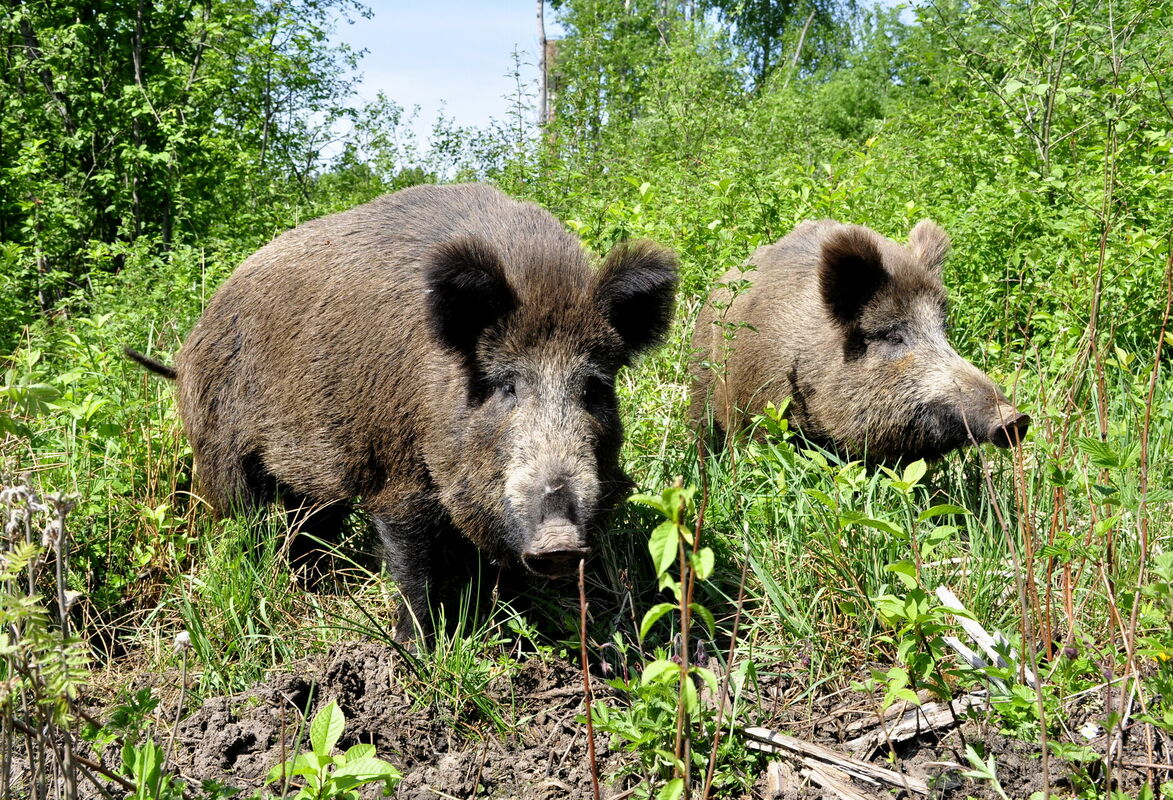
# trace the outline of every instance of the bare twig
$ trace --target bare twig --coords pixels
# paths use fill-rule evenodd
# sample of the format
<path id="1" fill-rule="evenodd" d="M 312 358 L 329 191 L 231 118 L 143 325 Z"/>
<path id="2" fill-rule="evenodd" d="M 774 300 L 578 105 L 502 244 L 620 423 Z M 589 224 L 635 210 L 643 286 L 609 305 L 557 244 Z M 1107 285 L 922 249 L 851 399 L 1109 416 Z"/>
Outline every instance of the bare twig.
<path id="1" fill-rule="evenodd" d="M 691 609 L 695 585 L 695 574 L 685 548 L 684 540 L 677 534 L 681 577 L 680 614 L 680 642 L 679 655 L 680 681 L 678 698 L 674 754 L 678 764 L 684 764 L 680 776 L 683 780 L 685 800 L 690 797 L 690 739 L 685 735 L 684 728 L 687 715 L 685 682 L 690 680 L 691 632 Z M 708 495 L 702 495 L 702 504 L 698 510 L 698 523 L 693 536 L 691 553 L 694 559 L 698 551 L 701 531 L 705 509 L 703 504 Z M 682 496 L 678 510 L 682 525 L 687 502 Z M 676 486 L 680 487 L 684 484 L 682 478 L 676 478 Z"/>
<path id="2" fill-rule="evenodd" d="M 584 703 L 587 732 L 587 738 L 593 796 L 596 800 L 600 800 L 600 793 L 591 706 L 593 701 L 588 667 L 586 622 L 587 618 L 587 605 L 585 595 L 585 559 L 580 559 L 578 574 L 578 582 L 580 605 L 580 650 L 583 681 Z"/>
<path id="3" fill-rule="evenodd" d="M 813 9 L 808 16 L 801 31 L 800 36 L 791 61 L 790 69 L 784 82 L 782 89 L 784 90 L 788 87 L 797 67 L 805 41 L 806 36 L 813 21 L 816 12 Z"/>
<path id="4" fill-rule="evenodd" d="M 732 671 L 741 617 L 743 612 L 749 555 L 745 552 L 739 584 L 737 602 L 727 658 L 718 696 L 718 707 L 712 747 L 706 771 L 702 800 L 707 800 L 714 779 L 716 762 L 722 731 L 723 713 L 727 702 L 729 681 Z"/>
<path id="5" fill-rule="evenodd" d="M 1166 261 L 1164 279 L 1166 302 L 1156 339 L 1140 439 L 1139 474 L 1139 495 L 1140 499 L 1137 520 L 1140 545 L 1140 554 L 1136 580 L 1137 586 L 1144 586 L 1149 552 L 1149 528 L 1148 499 L 1150 455 L 1149 451 L 1153 403 L 1160 370 L 1163 346 L 1173 305 L 1173 237 L 1169 242 L 1169 254 Z M 1138 615 L 1140 604 L 1133 603 L 1129 618 L 1127 637 L 1127 651 L 1131 660 L 1135 644 Z M 1151 728 L 1146 728 L 1146 747 L 1149 763 L 1154 760 Z M 1135 662 L 1131 663 L 1135 677 Z"/>

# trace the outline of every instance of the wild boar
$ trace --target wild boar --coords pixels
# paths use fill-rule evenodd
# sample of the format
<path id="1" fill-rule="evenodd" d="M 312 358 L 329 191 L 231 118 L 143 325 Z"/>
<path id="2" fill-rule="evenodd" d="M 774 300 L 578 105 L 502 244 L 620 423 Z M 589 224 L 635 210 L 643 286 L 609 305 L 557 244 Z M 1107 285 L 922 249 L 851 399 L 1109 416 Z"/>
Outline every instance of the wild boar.
<path id="1" fill-rule="evenodd" d="M 192 446 L 201 492 L 220 516 L 280 499 L 289 509 L 325 507 L 315 518 L 337 527 L 356 498 L 375 521 L 390 572 L 406 600 L 396 624 L 399 638 L 409 637 L 413 618 L 429 632 L 429 592 L 458 531 L 496 562 L 519 563 L 533 573 L 553 576 L 570 572 L 589 551 L 591 537 L 631 485 L 618 464 L 622 433 L 614 384 L 617 371 L 660 340 L 670 324 L 677 278 L 675 257 L 647 242 L 619 244 L 595 270 L 579 241 L 546 211 L 480 184 L 413 187 L 288 230 L 243 262 L 215 294 L 178 355 L 174 370 L 132 352 L 137 361 L 177 380 L 179 412 Z"/>
<path id="2" fill-rule="evenodd" d="M 744 266 L 727 272 L 699 316 L 694 333 L 690 416 L 696 425 L 711 424 L 718 440 L 744 426 L 770 402 L 780 406 L 789 399 L 788 418 L 809 439 L 873 463 L 907 459 L 936 459 L 968 443 L 991 442 L 1000 448 L 1015 445 L 1026 435 L 1030 418 L 1016 409 L 988 376 L 955 352 L 946 339 L 946 292 L 942 282 L 942 265 L 951 244 L 945 231 L 927 219 L 914 226 L 906 248 L 865 227 L 824 220 L 804 222 L 775 244 L 760 247 Z"/>

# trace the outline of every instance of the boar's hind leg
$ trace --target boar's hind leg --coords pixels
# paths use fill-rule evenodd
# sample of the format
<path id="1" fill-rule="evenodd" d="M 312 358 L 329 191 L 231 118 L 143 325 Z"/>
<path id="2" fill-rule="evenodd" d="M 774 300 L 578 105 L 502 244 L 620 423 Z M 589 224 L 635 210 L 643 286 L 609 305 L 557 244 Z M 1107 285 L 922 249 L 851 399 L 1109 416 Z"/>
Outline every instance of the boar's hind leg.
<path id="1" fill-rule="evenodd" d="M 447 515 L 440 507 L 429 504 L 406 515 L 372 514 L 383 547 L 388 571 L 400 590 L 402 601 L 397 614 L 394 636 L 398 642 L 411 640 L 418 628 L 424 642 L 430 642 L 433 634 L 431 603 L 435 580 L 435 570 L 440 541 L 447 539 Z"/>

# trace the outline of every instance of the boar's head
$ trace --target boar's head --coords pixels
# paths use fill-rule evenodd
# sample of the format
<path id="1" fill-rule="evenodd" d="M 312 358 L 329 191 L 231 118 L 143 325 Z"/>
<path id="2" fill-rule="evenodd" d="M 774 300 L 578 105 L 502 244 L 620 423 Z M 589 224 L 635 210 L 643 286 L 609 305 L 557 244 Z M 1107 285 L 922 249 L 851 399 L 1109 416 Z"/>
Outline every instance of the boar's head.
<path id="1" fill-rule="evenodd" d="M 631 485 L 618 464 L 622 433 L 615 387 L 616 372 L 662 338 L 670 324 L 677 278 L 674 257 L 646 242 L 616 246 L 598 270 L 589 269 L 579 246 L 518 258 L 474 237 L 443 245 L 433 254 L 427 276 L 433 333 L 460 364 L 464 396 L 449 398 L 462 412 L 446 436 L 447 466 L 438 477 L 442 501 L 456 525 L 492 556 L 517 560 L 537 574 L 568 574 L 589 551 L 590 534 Z"/>
<path id="2" fill-rule="evenodd" d="M 942 264 L 951 244 L 946 233 L 931 221 L 923 220 L 911 231 L 908 247 L 901 247 L 866 228 L 845 226 L 830 234 L 823 242 L 818 270 L 819 294 L 837 335 L 834 363 L 827 367 L 842 403 L 829 435 L 873 461 L 907 458 L 935 459 L 969 443 L 991 442 L 1000 448 L 1018 444 L 1026 434 L 1030 419 L 1012 405 L 989 377 L 955 352 L 946 337 L 947 299 L 942 280 Z"/>

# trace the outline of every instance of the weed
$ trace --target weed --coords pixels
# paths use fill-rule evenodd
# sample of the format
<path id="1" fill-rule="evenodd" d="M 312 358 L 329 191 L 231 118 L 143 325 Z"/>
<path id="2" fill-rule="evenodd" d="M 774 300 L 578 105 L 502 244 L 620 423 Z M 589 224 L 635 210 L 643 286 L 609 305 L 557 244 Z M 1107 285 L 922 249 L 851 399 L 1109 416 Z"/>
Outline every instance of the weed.
<path id="1" fill-rule="evenodd" d="M 703 780 L 708 759 L 702 747 L 716 741 L 715 728 L 720 722 L 711 702 L 721 696 L 716 675 L 707 665 L 705 638 L 696 632 L 707 633 L 709 642 L 716 636 L 716 625 L 711 611 L 694 599 L 700 585 L 711 578 L 715 557 L 711 548 L 700 545 L 700 531 L 690 527 L 695 490 L 678 484 L 657 495 L 637 494 L 631 501 L 654 509 L 664 519 L 650 534 L 648 546 L 660 589 L 669 591 L 675 601 L 657 603 L 645 612 L 638 628 L 641 646 L 655 626 L 670 614 L 675 623 L 670 649 L 657 648 L 637 676 L 613 678 L 608 684 L 624 692 L 627 706 L 618 709 L 600 701 L 593 708 L 595 726 L 638 756 L 645 781 L 638 790 L 639 796 L 668 800 L 690 795 L 695 768 Z M 721 767 L 710 784 L 719 791 L 737 787 L 745 789 L 742 769 L 750 760 L 740 743 L 727 737 L 716 745 L 715 762 Z M 752 661 L 741 662 L 732 683 L 737 694 L 754 673 Z M 623 642 L 617 637 L 615 643 L 622 656 Z M 702 691 L 707 691 L 708 699 L 702 700 Z"/>
<path id="2" fill-rule="evenodd" d="M 390 796 L 402 775 L 392 764 L 376 757 L 376 747 L 372 744 L 356 744 L 342 754 L 332 755 L 335 747 L 345 728 L 345 717 L 336 702 L 332 701 L 317 712 L 309 728 L 310 750 L 274 767 L 267 778 L 268 785 L 282 781 L 281 797 L 286 795 L 284 788 L 292 780 L 301 778 L 302 782 L 294 796 L 296 800 L 355 800 L 359 799 L 358 787 L 371 783 L 383 783 L 383 796 Z"/>

